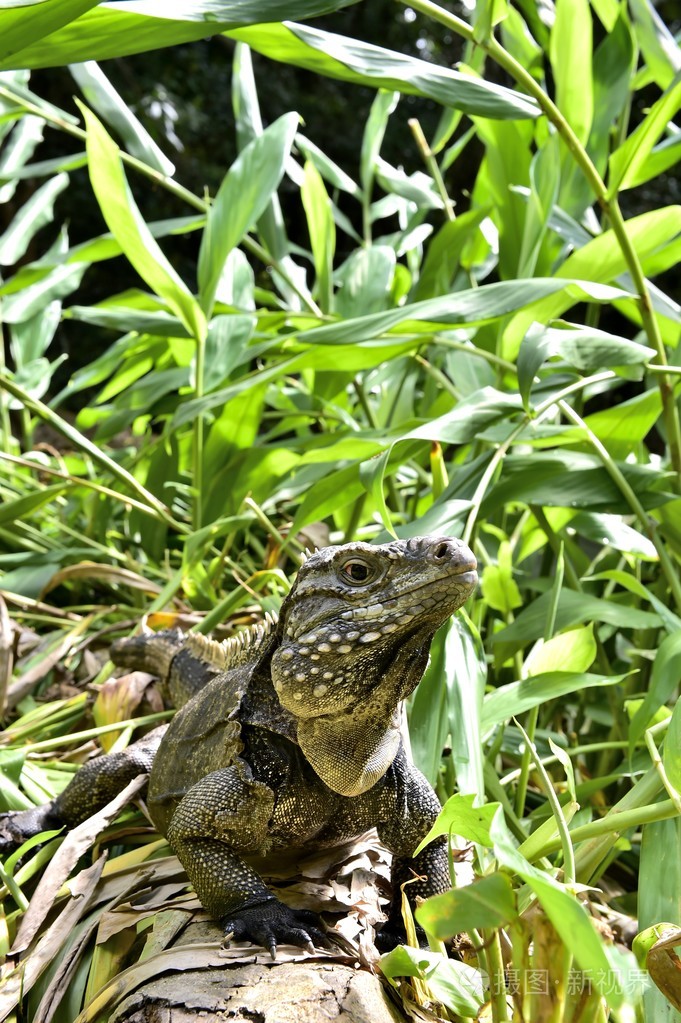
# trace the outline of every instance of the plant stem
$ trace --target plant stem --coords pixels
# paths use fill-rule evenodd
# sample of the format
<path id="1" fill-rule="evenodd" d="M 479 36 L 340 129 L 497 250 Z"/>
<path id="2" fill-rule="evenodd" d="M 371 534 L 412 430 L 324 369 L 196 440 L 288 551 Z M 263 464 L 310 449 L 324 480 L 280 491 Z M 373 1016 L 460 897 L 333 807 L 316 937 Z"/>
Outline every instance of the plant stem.
<path id="1" fill-rule="evenodd" d="M 425 163 L 432 176 L 442 200 L 446 219 L 451 222 L 455 220 L 454 206 L 449 196 L 437 161 L 427 141 L 420 124 L 416 118 L 411 118 L 408 123 Z"/>
<path id="2" fill-rule="evenodd" d="M 658 382 L 661 396 L 671 464 L 676 475 L 675 488 L 681 491 L 681 427 L 670 380 L 666 371 L 667 363 L 666 352 L 652 307 L 649 290 L 640 260 L 628 234 L 616 195 L 611 196 L 597 169 L 562 113 L 530 73 L 491 35 L 487 39 L 475 40 L 473 28 L 465 21 L 430 0 L 397 0 L 444 25 L 470 42 L 479 46 L 509 74 L 537 103 L 540 109 L 555 128 L 585 176 L 599 204 L 608 216 L 638 295 L 639 308 L 645 332 L 656 353 L 655 362 L 663 369 Z"/>
<path id="3" fill-rule="evenodd" d="M 558 404 L 565 417 L 581 429 L 599 456 L 604 467 L 639 520 L 657 551 L 660 561 L 660 565 L 669 585 L 677 607 L 681 610 L 681 583 L 665 546 L 658 536 L 656 524 L 645 511 L 632 487 L 597 436 L 593 433 L 582 419 L 562 398 Z"/>

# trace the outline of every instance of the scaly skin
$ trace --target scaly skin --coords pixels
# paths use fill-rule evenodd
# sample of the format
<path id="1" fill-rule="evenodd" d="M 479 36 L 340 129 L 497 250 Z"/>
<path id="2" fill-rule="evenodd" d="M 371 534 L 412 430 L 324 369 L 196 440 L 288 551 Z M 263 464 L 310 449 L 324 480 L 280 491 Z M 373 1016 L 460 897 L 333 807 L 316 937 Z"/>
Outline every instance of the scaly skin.
<path id="1" fill-rule="evenodd" d="M 477 581 L 474 556 L 461 541 L 440 537 L 394 541 L 381 546 L 353 543 L 316 552 L 302 566 L 273 629 L 259 631 L 256 643 L 226 647 L 175 632 L 136 637 L 115 644 L 111 655 L 117 663 L 158 672 L 181 709 L 165 731 L 160 730 L 120 754 L 99 757 L 81 770 L 59 799 L 46 808 L 5 816 L 4 844 L 11 845 L 57 822 L 72 825 L 107 802 L 134 774 L 152 765 L 147 803 L 154 822 L 182 861 L 203 905 L 223 923 L 227 934 L 250 939 L 274 952 L 279 941 L 310 947 L 324 938 L 311 914 L 296 913 L 275 899 L 247 858 L 293 848 L 301 852 L 347 840 L 373 826 L 394 855 L 392 874 L 395 892 L 383 943 L 388 946 L 401 938 L 400 884 L 416 875 L 422 879 L 406 887 L 410 901 L 446 890 L 449 884 L 445 838 L 432 843 L 414 859 L 413 852 L 439 813 L 439 803 L 430 785 L 405 757 L 399 734 L 399 703 L 414 690 L 422 676 L 435 630 L 470 596 Z"/>

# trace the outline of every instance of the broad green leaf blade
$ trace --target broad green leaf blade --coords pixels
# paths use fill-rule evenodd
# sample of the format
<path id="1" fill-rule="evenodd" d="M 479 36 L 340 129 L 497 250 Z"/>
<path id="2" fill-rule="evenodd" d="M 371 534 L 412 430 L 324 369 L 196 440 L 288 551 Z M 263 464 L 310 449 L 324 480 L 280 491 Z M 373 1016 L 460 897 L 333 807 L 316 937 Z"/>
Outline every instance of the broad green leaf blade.
<path id="1" fill-rule="evenodd" d="M 560 110 L 581 142 L 585 143 L 588 139 L 593 117 L 592 40 L 592 19 L 588 0 L 556 0 L 555 19 L 551 33 L 550 56 L 556 91 L 556 101 Z"/>
<path id="2" fill-rule="evenodd" d="M 279 22 L 286 18 L 302 20 L 342 9 L 357 0 L 178 0 L 160 9 L 157 0 L 135 0 L 97 5 L 98 0 L 50 0 L 39 5 L 50 12 L 42 14 L 42 19 L 55 18 L 55 24 L 46 30 L 52 34 L 44 35 L 40 13 L 34 15 L 36 31 L 32 31 L 28 20 L 17 27 L 14 21 L 25 17 L 24 11 L 9 12 L 7 26 L 13 29 L 22 49 L 1 48 L 7 55 L 0 62 L 0 69 L 53 67 L 92 60 L 100 61 L 206 38 L 227 29 L 270 21 Z M 0 21 L 0 38 L 4 41 L 4 26 Z"/>
<path id="3" fill-rule="evenodd" d="M 272 59 L 302 67 L 320 74 L 366 86 L 422 96 L 466 112 L 492 118 L 535 118 L 539 112 L 535 102 L 528 97 L 500 86 L 377 46 L 298 24 L 289 22 L 285 25 L 259 25 L 226 33 L 233 38 L 246 42 L 255 50 Z"/>
<path id="4" fill-rule="evenodd" d="M 490 322 L 542 299 L 559 293 L 570 296 L 569 305 L 587 298 L 593 301 L 607 301 L 625 295 L 620 290 L 598 285 L 593 286 L 583 280 L 562 281 L 555 278 L 535 278 L 530 280 L 517 280 L 494 283 L 402 306 L 395 309 L 301 331 L 297 336 L 298 341 L 316 345 L 348 344 L 371 340 L 383 333 L 399 326 L 404 330 L 409 328 L 410 321 L 454 324 L 477 325 Z"/>
<path id="5" fill-rule="evenodd" d="M 643 931 L 663 921 L 674 921 L 674 929 L 678 929 L 678 907 L 681 900 L 681 859 L 677 853 L 681 844 L 681 817 L 660 821 L 645 825 L 642 829 L 638 896 L 637 901 L 639 930 Z M 667 1000 L 658 988 L 651 985 L 644 992 L 644 1018 L 659 1023 L 679 1023 L 681 1015 Z M 676 953 L 669 949 L 674 958 L 667 975 L 678 992 L 679 974 Z M 667 929 L 663 923 L 658 932 L 661 939 Z M 656 965 L 662 966 L 659 960 Z"/>
<path id="6" fill-rule="evenodd" d="M 128 152 L 164 175 L 171 176 L 174 172 L 174 165 L 163 153 L 138 119 L 114 88 L 104 73 L 94 60 L 78 64 L 72 64 L 69 69 L 73 77 L 82 90 L 86 102 L 105 121 L 118 132 L 123 141 Z"/>
<path id="7" fill-rule="evenodd" d="M 430 830 L 414 852 L 415 856 L 434 839 L 449 834 L 457 835 L 470 842 L 491 848 L 492 842 L 490 828 L 494 817 L 499 807 L 500 803 L 490 803 L 480 807 L 474 807 L 475 794 L 465 795 L 458 793 L 448 799 Z"/>
<path id="8" fill-rule="evenodd" d="M 359 198 L 361 194 L 359 187 L 346 172 L 335 163 L 313 142 L 298 131 L 296 138 L 296 147 L 306 158 L 312 162 L 325 180 L 333 187 Z"/>
<path id="9" fill-rule="evenodd" d="M 589 624 L 554 636 L 546 642 L 542 639 L 535 645 L 526 659 L 523 668 L 524 676 L 529 677 L 555 671 L 586 672 L 593 663 L 597 650 L 596 643 L 593 634 L 593 625 Z"/>
<path id="10" fill-rule="evenodd" d="M 481 804 L 484 800 L 484 759 L 480 720 L 487 673 L 485 653 L 481 638 L 463 609 L 451 619 L 447 627 L 444 649 L 444 679 L 446 684 L 452 763 L 459 793 L 472 793 Z"/>
<path id="11" fill-rule="evenodd" d="M 333 308 L 333 259 L 336 241 L 335 229 L 330 200 L 325 188 L 322 176 L 311 161 L 306 161 L 304 172 L 304 179 L 301 189 L 301 196 L 306 216 L 317 280 L 317 299 L 322 312 L 329 313 Z"/>
<path id="12" fill-rule="evenodd" d="M 149 286 L 164 299 L 184 324 L 194 338 L 206 338 L 206 321 L 200 307 L 182 280 L 165 257 L 139 212 L 128 186 L 118 148 L 106 132 L 100 121 L 86 108 L 81 105 L 87 128 L 87 150 L 91 183 L 106 222 L 129 261 Z"/>
<path id="13" fill-rule="evenodd" d="M 0 238 L 0 266 L 10 266 L 18 262 L 26 252 L 33 236 L 44 226 L 52 222 L 55 199 L 67 188 L 69 181 L 68 175 L 61 173 L 50 179 L 37 189 L 26 203 L 17 213 L 7 229 Z"/>
<path id="14" fill-rule="evenodd" d="M 617 367 L 643 365 L 654 356 L 654 350 L 646 346 L 593 327 L 579 327 L 567 323 L 549 327 L 535 326 L 530 329 L 521 344 L 517 360 L 519 387 L 524 403 L 528 407 L 530 391 L 536 374 L 545 361 L 551 357 L 560 356 L 568 363 L 581 371 L 595 371 L 604 367 Z"/>
<path id="15" fill-rule="evenodd" d="M 485 733 L 496 725 L 508 720 L 548 701 L 588 688 L 615 685 L 627 678 L 626 674 L 607 676 L 567 671 L 554 671 L 504 685 L 486 695 L 483 703 L 482 720 L 482 728 Z"/>
<path id="16" fill-rule="evenodd" d="M 429 898 L 416 909 L 416 921 L 429 933 L 441 940 L 446 940 L 457 934 L 479 928 L 498 928 L 511 922 L 517 915 L 511 881 L 507 874 L 493 873 L 473 883 Z"/>
<path id="17" fill-rule="evenodd" d="M 608 183 L 610 196 L 631 187 L 641 179 L 641 173 L 645 174 L 645 164 L 655 144 L 664 130 L 681 106 L 681 72 L 679 72 L 670 86 L 651 108 L 644 119 L 619 148 L 611 155 Z"/>
<path id="18" fill-rule="evenodd" d="M 75 20 L 98 4 L 100 0 L 35 0 L 35 2 L 17 7 L 11 5 L 0 10 L 0 67 L 24 67 L 21 61 L 15 64 L 9 63 L 12 55 Z"/>
<path id="19" fill-rule="evenodd" d="M 0 524 L 4 525 L 20 522 L 32 512 L 48 503 L 61 494 L 70 484 L 66 483 L 62 483 L 44 487 L 38 491 L 10 500 L 4 500 L 0 509 Z"/>
<path id="20" fill-rule="evenodd" d="M 360 158 L 360 178 L 365 202 L 369 203 L 378 157 L 390 116 L 395 109 L 399 98 L 399 93 L 379 90 L 373 100 L 362 138 Z"/>
<path id="21" fill-rule="evenodd" d="M 390 979 L 400 977 L 416 977 L 425 982 L 432 998 L 446 1006 L 457 1016 L 467 1020 L 475 1018 L 484 999 L 483 981 L 480 971 L 462 962 L 447 958 L 436 952 L 400 945 L 380 958 L 380 968 L 384 976 Z"/>
<path id="22" fill-rule="evenodd" d="M 338 289 L 334 298 L 334 309 L 340 317 L 346 319 L 382 311 L 393 305 L 391 298 L 391 290 L 397 261 L 394 249 L 385 245 L 373 245 L 355 250 L 335 274 Z"/>
<path id="23" fill-rule="evenodd" d="M 676 40 L 664 23 L 650 0 L 629 0 L 629 8 L 633 18 L 637 38 L 644 58 L 649 69 L 660 88 L 665 89 L 670 85 L 676 73 L 681 72 L 681 51 Z"/>
<path id="24" fill-rule="evenodd" d="M 230 251 L 239 244 L 248 228 L 258 220 L 268 205 L 282 177 L 299 122 L 298 114 L 289 113 L 282 116 L 246 146 L 225 176 L 207 216 L 199 254 L 198 267 L 199 293 L 203 310 L 210 316 L 221 275 Z"/>

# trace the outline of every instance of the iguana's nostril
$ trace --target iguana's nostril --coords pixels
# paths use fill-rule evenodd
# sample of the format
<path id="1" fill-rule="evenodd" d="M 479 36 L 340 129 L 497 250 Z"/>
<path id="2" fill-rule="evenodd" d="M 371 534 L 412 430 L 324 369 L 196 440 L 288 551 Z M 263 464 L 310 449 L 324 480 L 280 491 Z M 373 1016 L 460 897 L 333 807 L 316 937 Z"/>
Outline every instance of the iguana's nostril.
<path id="1" fill-rule="evenodd" d="M 444 542 L 439 544 L 434 553 L 435 560 L 442 560 L 450 556 L 451 552 L 449 543 Z"/>

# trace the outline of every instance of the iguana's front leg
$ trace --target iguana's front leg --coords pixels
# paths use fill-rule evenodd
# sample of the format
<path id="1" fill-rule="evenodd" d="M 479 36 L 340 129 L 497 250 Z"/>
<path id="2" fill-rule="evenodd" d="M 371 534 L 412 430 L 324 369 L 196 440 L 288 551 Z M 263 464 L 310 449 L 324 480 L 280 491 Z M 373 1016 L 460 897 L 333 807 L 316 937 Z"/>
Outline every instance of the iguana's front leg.
<path id="1" fill-rule="evenodd" d="M 154 757 L 168 725 L 163 725 L 150 732 L 124 750 L 113 754 L 104 754 L 88 762 L 80 768 L 61 794 L 48 804 L 22 811 L 11 811 L 0 815 L 0 852 L 4 853 L 21 844 L 29 838 L 44 831 L 64 827 L 73 828 L 105 806 L 134 778 L 150 771 Z"/>
<path id="2" fill-rule="evenodd" d="M 167 835 L 168 840 L 185 868 L 201 902 L 212 915 L 220 920 L 228 937 L 247 939 L 268 949 L 275 959 L 277 943 L 289 943 L 313 950 L 314 943 L 326 943 L 318 919 L 311 913 L 294 911 L 279 901 L 268 889 L 258 874 L 241 858 L 240 853 L 265 853 L 269 849 L 268 830 L 274 812 L 275 796 L 269 786 L 253 778 L 249 767 L 242 759 L 231 766 L 212 772 L 192 787 L 182 798 L 173 815 Z"/>
<path id="3" fill-rule="evenodd" d="M 386 924 L 382 928 L 377 943 L 381 949 L 388 949 L 405 940 L 405 931 L 401 913 L 402 897 L 401 886 L 408 881 L 405 890 L 410 904 L 414 909 L 417 898 L 424 898 L 447 891 L 450 887 L 446 837 L 435 839 L 415 858 L 412 854 L 430 829 L 442 808 L 434 791 L 421 772 L 408 763 L 402 749 L 391 769 L 391 784 L 387 786 L 383 796 L 384 807 L 383 820 L 377 827 L 379 837 L 388 847 L 394 855 L 391 873 L 393 895 Z M 392 805 L 392 814 L 384 812 Z"/>

